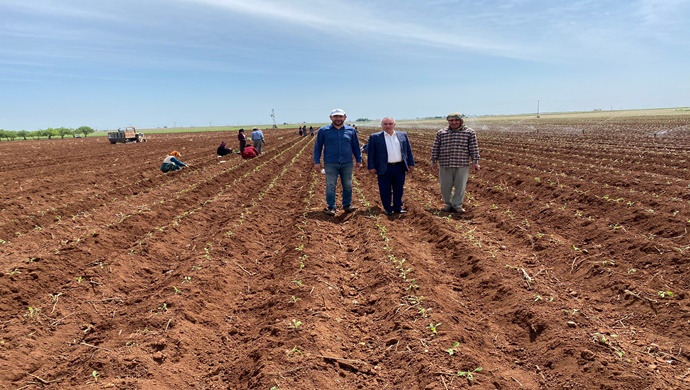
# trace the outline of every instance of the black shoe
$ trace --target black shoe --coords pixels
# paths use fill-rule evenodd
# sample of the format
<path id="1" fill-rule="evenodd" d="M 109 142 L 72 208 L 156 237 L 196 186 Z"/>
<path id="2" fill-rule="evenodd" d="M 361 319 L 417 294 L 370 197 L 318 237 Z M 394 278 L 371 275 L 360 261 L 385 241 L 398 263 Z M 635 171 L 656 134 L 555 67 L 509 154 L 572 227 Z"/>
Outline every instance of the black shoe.
<path id="1" fill-rule="evenodd" d="M 390 216 L 394 213 L 391 211 L 385 211 L 385 213 L 384 211 L 385 215 Z"/>
<path id="2" fill-rule="evenodd" d="M 407 213 L 409 212 L 405 209 L 402 209 L 398 211 L 394 211 L 394 213 L 403 214 Z"/>
<path id="3" fill-rule="evenodd" d="M 442 211 L 447 212 L 455 212 L 454 208 L 451 206 L 445 206 L 442 210 Z"/>
<path id="4" fill-rule="evenodd" d="M 349 207 L 344 207 L 343 210 L 347 213 L 353 212 L 358 209 L 356 207 L 348 206 Z"/>
<path id="5" fill-rule="evenodd" d="M 326 214 L 330 216 L 334 216 L 336 213 L 336 209 L 335 209 L 326 208 L 322 211 Z"/>

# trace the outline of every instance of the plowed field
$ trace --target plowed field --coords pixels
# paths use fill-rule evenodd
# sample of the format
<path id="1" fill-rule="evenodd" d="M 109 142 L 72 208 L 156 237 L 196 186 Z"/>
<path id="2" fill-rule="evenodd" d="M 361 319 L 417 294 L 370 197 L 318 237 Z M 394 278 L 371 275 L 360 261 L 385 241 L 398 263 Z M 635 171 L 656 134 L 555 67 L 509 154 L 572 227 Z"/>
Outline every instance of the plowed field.
<path id="1" fill-rule="evenodd" d="M 470 177 L 464 215 L 442 213 L 439 187 L 428 161 L 434 129 L 407 128 L 417 163 L 405 186 L 406 215 L 387 217 L 380 206 L 375 177 L 363 170 L 355 171 L 355 213 L 323 215 L 325 178 L 312 170 L 313 137 L 299 138 L 296 130 L 267 130 L 264 156 L 246 162 L 236 154 L 219 160 L 213 152 L 220 140 L 235 141 L 235 132 L 150 135 L 148 143 L 111 145 L 103 138 L 1 142 L 0 279 L 0 389 L 435 389 L 690 389 L 690 277 L 690 116 L 675 117 L 551 120 L 547 118 L 507 122 L 467 122 L 478 131 L 482 170 Z M 165 175 L 158 168 L 168 151 L 178 149 L 189 168 Z M 362 143 L 374 129 L 360 129 Z"/>

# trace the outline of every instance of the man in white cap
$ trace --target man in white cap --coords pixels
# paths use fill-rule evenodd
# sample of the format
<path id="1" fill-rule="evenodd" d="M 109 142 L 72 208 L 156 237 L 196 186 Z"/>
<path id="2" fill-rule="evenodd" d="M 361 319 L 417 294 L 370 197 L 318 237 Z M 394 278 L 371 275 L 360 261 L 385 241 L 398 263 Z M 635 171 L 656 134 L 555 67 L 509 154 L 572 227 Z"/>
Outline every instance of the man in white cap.
<path id="1" fill-rule="evenodd" d="M 431 151 L 431 161 L 433 169 L 438 170 L 441 194 L 445 205 L 442 211 L 464 213 L 466 209 L 462 207 L 465 195 L 465 190 L 469 175 L 470 164 L 475 171 L 479 171 L 479 150 L 475 130 L 464 125 L 462 114 L 455 112 L 447 115 L 448 127 L 438 130 Z"/>
<path id="2" fill-rule="evenodd" d="M 331 124 L 320 128 L 317 133 L 313 154 L 314 158 L 314 168 L 317 172 L 321 172 L 321 157 L 323 153 L 323 167 L 326 177 L 326 199 L 327 207 L 323 211 L 328 215 L 336 215 L 336 188 L 338 176 L 340 177 L 342 188 L 342 207 L 345 212 L 351 212 L 356 209 L 352 206 L 352 180 L 353 166 L 362 167 L 362 156 L 357 134 L 354 128 L 345 124 L 346 114 L 343 109 L 334 109 L 330 113 Z M 355 160 L 353 165 L 353 155 Z"/>

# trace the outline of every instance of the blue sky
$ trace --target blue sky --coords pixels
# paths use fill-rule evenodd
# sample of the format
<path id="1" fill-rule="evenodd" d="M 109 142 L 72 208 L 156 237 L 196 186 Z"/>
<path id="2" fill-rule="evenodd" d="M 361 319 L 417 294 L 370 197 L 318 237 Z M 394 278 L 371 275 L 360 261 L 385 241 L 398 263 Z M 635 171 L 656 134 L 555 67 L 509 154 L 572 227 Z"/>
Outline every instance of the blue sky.
<path id="1" fill-rule="evenodd" d="M 251 0 L 0 0 L 0 128 L 10 130 L 89 126 L 102 130 L 129 125 L 143 127 L 271 124 L 270 110 L 274 109 L 277 122 L 327 122 L 330 109 L 338 107 L 348 111 L 348 120 L 389 116 L 402 119 L 443 115 L 455 110 L 471 115 L 532 113 L 545 112 L 690 106 L 690 0 L 512 0 L 498 1 L 450 0 L 307 0 L 291 1 Z"/>

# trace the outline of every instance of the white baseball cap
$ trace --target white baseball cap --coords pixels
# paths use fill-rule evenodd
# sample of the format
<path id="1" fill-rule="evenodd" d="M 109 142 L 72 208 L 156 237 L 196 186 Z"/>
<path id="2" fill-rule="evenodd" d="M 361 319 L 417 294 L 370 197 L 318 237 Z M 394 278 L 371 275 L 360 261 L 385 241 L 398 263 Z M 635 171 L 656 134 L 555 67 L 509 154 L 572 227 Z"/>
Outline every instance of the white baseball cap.
<path id="1" fill-rule="evenodd" d="M 335 109 L 334 109 L 330 112 L 330 116 L 338 115 L 345 116 L 346 116 L 346 112 L 344 110 L 337 108 Z"/>

